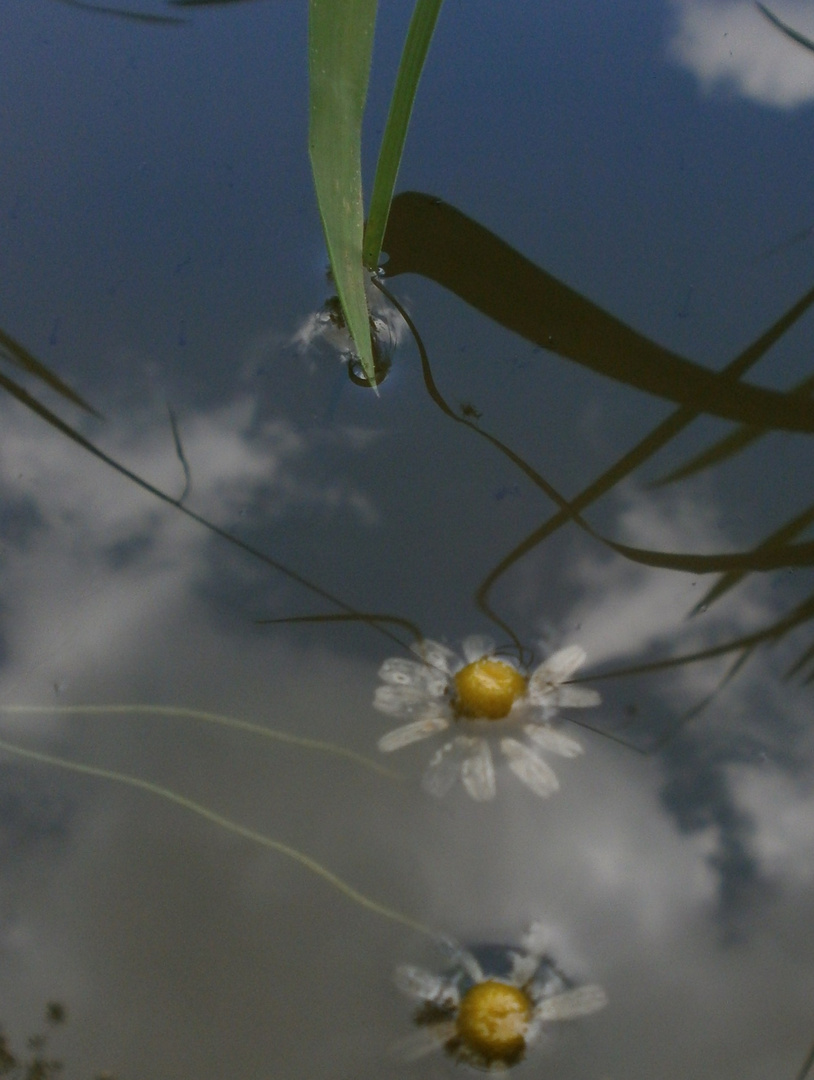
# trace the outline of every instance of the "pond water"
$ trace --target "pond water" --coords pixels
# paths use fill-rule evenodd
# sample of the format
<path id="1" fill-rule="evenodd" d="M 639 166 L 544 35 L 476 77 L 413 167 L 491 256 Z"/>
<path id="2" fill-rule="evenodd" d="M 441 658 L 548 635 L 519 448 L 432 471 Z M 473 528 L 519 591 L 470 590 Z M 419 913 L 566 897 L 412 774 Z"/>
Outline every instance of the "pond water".
<path id="1" fill-rule="evenodd" d="M 307 4 L 280 0 L 189 4 L 5 0 L 2 12 L 1 329 L 94 406 L 94 418 L 5 360 L 1 372 L 41 405 L 1 396 L 0 740 L 50 758 L 0 757 L 0 1025 L 20 1057 L 48 1002 L 64 1005 L 68 1023 L 48 1031 L 48 1051 L 66 1061 L 66 1076 L 409 1078 L 448 1077 L 470 1069 L 445 1053 L 403 1061 L 417 1008 L 393 981 L 404 964 L 448 977 L 450 942 L 505 958 L 538 925 L 555 989 L 601 985 L 608 1005 L 569 1023 L 550 1023 L 515 1075 L 606 1080 L 803 1078 L 814 1033 L 814 785 L 810 397 L 814 216 L 809 153 L 814 57 L 744 0 L 552 5 L 446 0 L 416 102 L 387 240 L 386 284 L 413 324 L 381 299 L 392 366 L 378 396 L 348 379 L 348 366 L 323 332 L 331 288 L 307 153 Z M 377 740 L 402 722 L 373 708 L 382 662 L 409 653 L 418 633 L 459 652 L 467 635 L 486 634 L 527 670 L 575 643 L 588 655 L 574 677 L 602 696 L 598 708 L 562 710 L 553 730 L 582 744 L 581 756 L 547 756 L 561 787 L 545 800 L 523 785 L 497 750 L 495 799 L 476 802 L 458 782 L 442 800 L 425 793 L 420 778 L 444 735 L 384 756 Z M 364 134 L 368 189 L 411 3 L 381 9 Z M 784 0 L 776 14 L 813 37 L 814 17 L 802 0 Z M 212 721 L 212 714 L 321 744 L 290 742 Z M 47 422 L 49 409 L 110 460 Z M 370 618 L 274 623 L 267 620 L 356 613 Z M 290 852 L 294 850 L 359 892 L 352 896 Z M 706 467 L 680 471 L 712 448 Z"/>

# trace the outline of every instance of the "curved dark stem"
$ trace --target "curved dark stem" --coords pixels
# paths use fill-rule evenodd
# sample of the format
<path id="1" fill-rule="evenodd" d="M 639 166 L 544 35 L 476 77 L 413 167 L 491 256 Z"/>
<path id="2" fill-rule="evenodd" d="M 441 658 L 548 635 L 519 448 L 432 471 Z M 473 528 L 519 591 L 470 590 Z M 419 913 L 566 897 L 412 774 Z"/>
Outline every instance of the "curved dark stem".
<path id="1" fill-rule="evenodd" d="M 190 466 L 184 452 L 177 421 L 177 418 L 172 408 L 168 403 L 167 407 L 176 454 L 182 467 L 184 475 L 184 486 L 180 495 L 177 500 L 178 504 L 182 504 L 189 494 L 192 482 Z"/>

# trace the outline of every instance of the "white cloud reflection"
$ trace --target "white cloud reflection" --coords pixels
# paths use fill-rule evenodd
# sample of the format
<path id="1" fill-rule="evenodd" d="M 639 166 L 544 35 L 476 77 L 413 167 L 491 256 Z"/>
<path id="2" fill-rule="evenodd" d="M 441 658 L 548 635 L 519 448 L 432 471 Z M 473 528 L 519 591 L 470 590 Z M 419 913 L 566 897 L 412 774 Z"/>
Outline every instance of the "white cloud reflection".
<path id="1" fill-rule="evenodd" d="M 610 555 L 598 557 L 595 551 L 574 560 L 569 573 L 582 594 L 569 616 L 576 625 L 593 667 L 614 661 L 617 666 L 683 655 L 732 640 L 769 625 L 777 616 L 777 599 L 770 580 L 755 574 L 713 604 L 694 612 L 718 577 L 665 572 Z M 646 498 L 632 486 L 617 492 L 619 506 L 613 535 L 622 543 L 663 552 L 719 552 L 736 550 L 712 501 L 672 493 L 659 500 L 650 492 Z M 717 660 L 678 668 L 657 680 L 662 685 L 667 684 L 675 706 L 688 707 L 715 688 L 734 656 L 724 656 Z"/>
<path id="2" fill-rule="evenodd" d="M 814 54 L 793 41 L 765 18 L 752 0 L 671 0 L 676 15 L 676 27 L 669 44 L 669 51 L 676 60 L 696 76 L 705 90 L 723 90 L 772 107 L 787 109 L 801 105 L 814 98 Z M 814 13 L 810 4 L 794 0 L 778 0 L 765 5 L 784 22 L 814 40 Z"/>
<path id="3" fill-rule="evenodd" d="M 811 812 L 811 793 L 780 761 L 712 761 L 736 808 L 753 823 L 751 855 L 776 892 L 752 913 L 741 941 L 725 945 L 719 935 L 720 873 L 709 857 L 720 847 L 721 821 L 681 829 L 663 797 L 666 764 L 586 734 L 586 757 L 562 764 L 564 787 L 547 805 L 506 786 L 493 806 L 477 807 L 463 797 L 438 805 L 409 785 L 392 784 L 343 763 L 189 723 L 56 718 L 27 732 L 56 752 L 155 780 L 309 853 L 370 895 L 465 941 L 510 940 L 535 918 L 548 924 L 555 957 L 568 973 L 608 989 L 607 1011 L 554 1037 L 541 1062 L 561 1079 L 793 1077 L 807 1049 L 810 1020 L 812 849 L 805 826 Z M 302 869 L 140 792 L 31 766 L 27 773 L 32 800 L 47 789 L 70 799 L 68 832 L 0 865 L 0 994 L 3 1021 L 19 1041 L 47 998 L 65 999 L 72 1017 L 58 1048 L 79 1076 L 109 1067 L 124 1076 L 213 1077 L 272 1073 L 276 1080 L 368 1078 L 392 1073 L 387 1047 L 409 1032 L 410 1012 L 390 982 L 398 962 L 431 963 L 432 945 L 350 903 Z M 373 640 L 366 659 L 214 621 L 194 583 L 205 571 L 206 534 L 16 410 L 6 409 L 2 478 L 5 490 L 28 500 L 30 529 L 7 547 L 3 596 L 7 657 L 0 671 L 2 701 L 163 701 L 218 710 L 372 752 L 382 724 L 371 705 L 378 664 L 393 648 Z M 308 438 L 288 425 L 261 426 L 243 402 L 181 423 L 195 492 L 209 514 L 227 520 L 271 478 L 269 512 L 296 514 L 300 494 L 330 508 L 330 489 L 312 480 Z M 665 644 L 695 594 L 687 579 L 580 554 L 571 569 L 569 619 L 595 662 Z M 759 656 L 698 735 L 700 751 L 721 749 L 720 736 L 763 731 L 769 706 L 773 730 L 790 731 L 806 713 L 806 700 L 778 688 L 770 660 Z M 698 541 L 700 520 L 711 549 L 727 540 L 721 523 L 699 503 L 644 500 L 630 490 L 619 513 L 618 535 L 666 548 Z M 110 448 L 163 487 L 180 481 L 167 432 L 134 423 L 110 438 Z M 692 631 L 697 643 L 771 616 L 773 600 L 760 583 L 748 584 Z M 690 700 L 699 677 L 688 668 L 648 700 L 661 711 Z M 444 1058 L 400 1071 L 403 1076 L 447 1077 L 456 1071 Z M 129 558 L 109 556 L 136 536 L 150 541 Z M 810 747 L 796 747 L 797 776 L 810 767 Z M 517 1067 L 517 1077 L 538 1075 L 540 1057 Z M 51 686 L 57 675 L 69 685 L 56 697 Z"/>
<path id="4" fill-rule="evenodd" d="M 0 474 L 11 531 L 20 515 L 29 522 L 23 542 L 6 544 L 2 595 L 7 618 L 14 628 L 10 675 L 16 655 L 21 657 L 20 685 L 30 685 L 30 655 L 47 657 L 52 680 L 75 679 L 77 670 L 127 654 L 160 616 L 206 571 L 209 533 L 65 439 L 62 435 L 14 407 L 2 409 L 4 440 Z M 322 515 L 346 514 L 368 526 L 378 518 L 369 498 L 338 475 L 325 482 L 314 481 L 308 461 L 328 444 L 357 453 L 367 444 L 356 432 L 308 433 L 283 420 L 261 420 L 247 397 L 211 412 L 181 416 L 180 427 L 184 451 L 191 468 L 192 485 L 186 504 L 206 518 L 229 529 L 247 510 L 271 521 L 293 514 Z M 134 416 L 98 434 L 105 451 L 164 492 L 180 496 L 185 481 L 166 419 L 154 415 Z M 65 612 L 66 618 L 53 618 L 53 611 Z"/>

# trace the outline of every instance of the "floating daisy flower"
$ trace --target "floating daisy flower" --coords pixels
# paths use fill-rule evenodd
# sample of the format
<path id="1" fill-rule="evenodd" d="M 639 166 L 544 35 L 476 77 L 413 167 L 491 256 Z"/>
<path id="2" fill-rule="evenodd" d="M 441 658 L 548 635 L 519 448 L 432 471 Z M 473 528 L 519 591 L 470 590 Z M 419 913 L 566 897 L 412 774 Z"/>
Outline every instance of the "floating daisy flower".
<path id="1" fill-rule="evenodd" d="M 538 1041 L 546 1024 L 586 1016 L 604 1007 L 608 999 L 599 985 L 573 986 L 545 952 L 546 934 L 541 924 L 534 924 L 524 939 L 522 951 L 489 945 L 467 950 L 451 944 L 452 965 L 440 976 L 409 964 L 396 970 L 396 987 L 420 1004 L 414 1020 L 419 1030 L 397 1047 L 399 1056 L 413 1061 L 436 1049 L 444 1049 L 457 1060 L 487 1070 L 501 1070 L 516 1064 L 523 1058 L 528 1048 Z"/>
<path id="2" fill-rule="evenodd" d="M 601 698 L 596 691 L 566 682 L 587 657 L 583 649 L 575 644 L 556 652 L 527 676 L 511 658 L 495 655 L 493 641 L 483 636 L 470 636 L 463 643 L 463 660 L 445 646 L 430 640 L 419 641 L 412 647 L 421 662 L 402 658 L 386 659 L 378 673 L 384 684 L 375 691 L 374 707 L 389 715 L 410 720 L 379 740 L 379 750 L 390 752 L 455 727 L 458 733 L 433 755 L 422 781 L 427 792 L 442 797 L 460 776 L 464 787 L 473 799 L 486 802 L 495 796 L 495 774 L 490 742 L 496 738 L 512 772 L 537 795 L 545 798 L 560 788 L 556 775 L 542 756 L 547 751 L 569 759 L 584 752 L 580 743 L 549 724 L 561 708 L 597 706 Z M 523 742 L 515 736 L 518 732 L 526 737 Z"/>

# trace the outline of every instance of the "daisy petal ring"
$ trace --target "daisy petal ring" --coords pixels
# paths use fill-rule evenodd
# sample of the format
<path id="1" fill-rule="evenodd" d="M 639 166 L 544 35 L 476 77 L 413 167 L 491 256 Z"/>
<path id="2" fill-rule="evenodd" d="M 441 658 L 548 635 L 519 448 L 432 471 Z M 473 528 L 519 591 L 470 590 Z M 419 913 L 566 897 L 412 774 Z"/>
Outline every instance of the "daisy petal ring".
<path id="1" fill-rule="evenodd" d="M 606 1006 L 607 996 L 599 985 L 576 986 L 566 979 L 543 949 L 545 935 L 541 924 L 534 924 L 524 940 L 522 952 L 491 945 L 467 950 L 448 942 L 453 962 L 441 976 L 411 965 L 400 966 L 396 972 L 396 987 L 419 1004 L 414 1020 L 417 1030 L 396 1048 L 402 1059 L 415 1060 L 434 1050 L 443 1048 L 457 1061 L 490 1071 L 500 1071 L 518 1063 L 541 1035 L 546 1024 L 586 1016 Z"/>
<path id="2" fill-rule="evenodd" d="M 433 754 L 422 781 L 426 790 L 439 798 L 447 793 L 459 777 L 467 793 L 477 801 L 489 801 L 495 796 L 495 771 L 491 744 L 496 741 L 511 770 L 536 796 L 547 797 L 560 788 L 557 776 L 542 755 L 547 751 L 569 759 L 584 752 L 580 743 L 549 723 L 562 708 L 581 708 L 599 705 L 601 699 L 597 691 L 567 682 L 587 658 L 583 649 L 575 644 L 558 651 L 527 675 L 511 658 L 496 655 L 494 642 L 484 636 L 470 636 L 463 641 L 463 660 L 443 645 L 426 639 L 411 647 L 420 659 L 388 658 L 378 672 L 383 684 L 376 689 L 373 706 L 386 714 L 409 721 L 380 738 L 379 750 L 390 752 L 456 727 L 456 734 Z"/>

